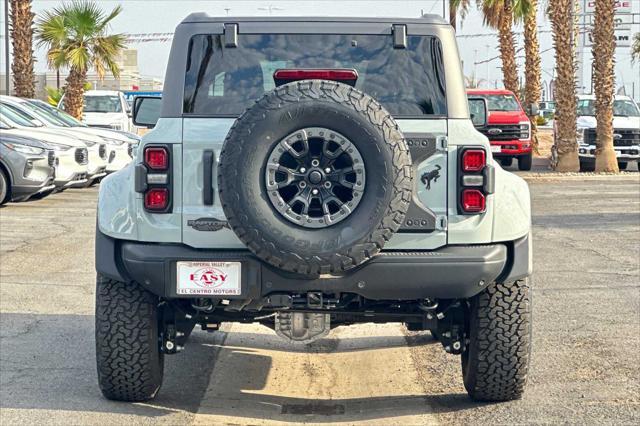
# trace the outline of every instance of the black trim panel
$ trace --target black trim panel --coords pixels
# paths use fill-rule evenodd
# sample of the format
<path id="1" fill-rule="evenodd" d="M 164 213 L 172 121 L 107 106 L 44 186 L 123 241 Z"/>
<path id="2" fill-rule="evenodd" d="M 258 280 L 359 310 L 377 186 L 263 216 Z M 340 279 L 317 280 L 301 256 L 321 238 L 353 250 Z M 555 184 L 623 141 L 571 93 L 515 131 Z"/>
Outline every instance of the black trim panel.
<path id="1" fill-rule="evenodd" d="M 209 206 L 213 205 L 214 196 L 213 183 L 213 174 L 214 154 L 213 150 L 204 150 L 203 153 L 203 204 Z"/>

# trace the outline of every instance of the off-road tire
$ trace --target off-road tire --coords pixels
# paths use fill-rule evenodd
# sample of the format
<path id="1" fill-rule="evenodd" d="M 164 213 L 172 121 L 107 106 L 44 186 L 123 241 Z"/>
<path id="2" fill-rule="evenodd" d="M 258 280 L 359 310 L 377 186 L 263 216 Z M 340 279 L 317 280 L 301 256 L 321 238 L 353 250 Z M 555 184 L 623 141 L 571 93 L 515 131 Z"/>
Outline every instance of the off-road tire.
<path id="1" fill-rule="evenodd" d="M 114 400 L 135 402 L 148 400 L 154 397 L 160 388 L 163 377 L 164 358 L 159 346 L 158 323 L 158 298 L 138 285 L 116 281 L 97 275 L 95 329 L 97 370 L 100 389 L 106 398 Z"/>
<path id="2" fill-rule="evenodd" d="M 221 153 L 218 171 L 219 193 L 224 212 L 231 228 L 240 239 L 255 255 L 275 267 L 303 275 L 315 276 L 326 273 L 339 273 L 360 265 L 378 253 L 402 224 L 411 199 L 413 173 L 408 148 L 395 120 L 379 103 L 369 96 L 347 85 L 330 81 L 307 80 L 283 85 L 267 93 L 237 119 L 226 139 Z M 367 168 L 366 185 L 360 202 L 351 214 L 343 220 L 328 227 L 312 229 L 302 227 L 289 221 L 276 211 L 265 193 L 264 172 L 269 153 L 286 136 L 304 127 L 324 127 L 342 134 L 349 139 L 360 153 Z"/>
<path id="3" fill-rule="evenodd" d="M 0 168 L 0 205 L 3 205 L 7 200 L 8 202 L 9 184 L 8 180 L 5 175 L 4 171 Z"/>
<path id="4" fill-rule="evenodd" d="M 469 342 L 462 355 L 462 368 L 464 385 L 471 399 L 481 401 L 506 401 L 519 399 L 523 394 L 527 378 L 531 345 L 531 307 L 529 278 L 511 283 L 495 283 L 470 300 L 468 324 L 469 328 Z"/>
<path id="5" fill-rule="evenodd" d="M 500 158 L 499 161 L 502 167 L 509 167 L 512 165 L 513 161 L 513 157 L 508 157 L 504 158 Z"/>
<path id="6" fill-rule="evenodd" d="M 532 167 L 532 163 L 533 155 L 534 154 L 530 153 L 518 157 L 518 169 L 521 171 L 530 171 Z"/>
<path id="7" fill-rule="evenodd" d="M 589 161 L 589 162 L 580 160 L 580 171 L 583 172 L 594 172 L 595 170 L 595 161 Z"/>

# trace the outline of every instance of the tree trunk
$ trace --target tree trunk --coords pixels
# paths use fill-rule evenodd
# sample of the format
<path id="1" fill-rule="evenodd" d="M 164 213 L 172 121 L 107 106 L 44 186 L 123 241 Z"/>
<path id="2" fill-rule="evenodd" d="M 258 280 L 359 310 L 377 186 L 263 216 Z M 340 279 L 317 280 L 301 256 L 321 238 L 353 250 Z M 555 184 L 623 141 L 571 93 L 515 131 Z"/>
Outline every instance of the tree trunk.
<path id="1" fill-rule="evenodd" d="M 83 108 L 83 104 L 84 84 L 86 80 L 86 72 L 79 71 L 72 67 L 66 80 L 64 103 L 65 111 L 79 120 L 82 120 Z"/>
<path id="2" fill-rule="evenodd" d="M 527 106 L 534 104 L 538 105 L 541 99 L 541 86 L 540 82 L 541 76 L 541 72 L 539 50 L 539 45 L 537 33 L 537 0 L 529 0 L 531 9 L 524 21 L 525 63 L 525 102 Z M 530 114 L 531 128 L 531 138 L 533 146 L 533 151 L 539 155 L 537 131 L 537 124 L 536 122 L 537 116 Z"/>
<path id="3" fill-rule="evenodd" d="M 457 30 L 457 11 L 453 1 L 449 0 L 449 22 L 452 27 L 453 27 L 454 31 Z"/>
<path id="4" fill-rule="evenodd" d="M 35 98 L 35 83 L 33 49 L 33 22 L 34 14 L 31 10 L 31 0 L 11 0 L 10 17 L 11 27 L 10 36 L 12 41 L 13 53 L 12 70 L 14 85 L 14 92 L 16 96 L 30 98 Z"/>
<path id="5" fill-rule="evenodd" d="M 554 144 L 552 150 L 552 158 L 551 165 L 556 171 L 565 172 L 577 172 L 580 168 L 576 135 L 577 129 L 576 120 L 577 108 L 575 78 L 576 73 L 575 48 L 573 33 L 573 14 L 574 0 L 554 0 L 549 6 L 549 13 L 551 17 L 556 60 L 556 73 L 555 96 L 556 103 Z"/>
<path id="6" fill-rule="evenodd" d="M 613 107 L 615 87 L 614 70 L 615 41 L 614 36 L 614 2 L 610 0 L 595 0 L 595 20 L 593 28 L 593 44 L 592 51 L 593 57 L 598 59 L 594 61 L 594 89 L 596 100 L 596 109 L 597 135 L 595 156 L 596 154 L 595 172 L 619 172 L 616 156 L 613 145 Z"/>
<path id="7" fill-rule="evenodd" d="M 512 91 L 515 95 L 519 97 L 518 78 L 514 38 L 512 30 L 513 17 L 513 13 L 511 1 L 504 1 L 504 8 L 500 15 L 500 21 L 498 30 L 499 36 L 499 45 L 502 64 L 503 82 L 506 89 Z"/>

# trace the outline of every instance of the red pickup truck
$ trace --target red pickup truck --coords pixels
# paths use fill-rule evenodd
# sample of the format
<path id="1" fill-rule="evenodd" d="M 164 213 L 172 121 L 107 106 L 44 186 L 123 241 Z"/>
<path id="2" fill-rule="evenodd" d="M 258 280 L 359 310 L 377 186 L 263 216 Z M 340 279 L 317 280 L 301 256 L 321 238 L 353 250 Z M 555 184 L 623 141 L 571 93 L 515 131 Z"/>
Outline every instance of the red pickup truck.
<path id="1" fill-rule="evenodd" d="M 515 95 L 510 91 L 502 89 L 497 90 L 471 89 L 466 91 L 469 98 L 476 98 L 481 97 L 487 100 L 489 115 L 486 127 L 477 129 L 488 137 L 493 155 L 505 167 L 510 166 L 517 157 L 519 170 L 531 170 L 532 161 L 531 124 L 524 110 Z"/>

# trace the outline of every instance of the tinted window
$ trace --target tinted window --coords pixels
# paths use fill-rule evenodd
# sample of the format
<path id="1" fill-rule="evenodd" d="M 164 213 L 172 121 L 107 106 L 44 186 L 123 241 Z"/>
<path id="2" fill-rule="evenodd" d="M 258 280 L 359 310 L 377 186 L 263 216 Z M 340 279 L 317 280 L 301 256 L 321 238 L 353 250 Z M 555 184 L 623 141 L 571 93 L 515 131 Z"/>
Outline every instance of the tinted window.
<path id="1" fill-rule="evenodd" d="M 60 120 L 66 124 L 72 127 L 86 127 L 86 125 L 65 112 L 58 109 L 52 106 L 41 101 L 35 100 L 27 100 L 30 104 L 42 111 L 45 111 L 56 116 Z"/>
<path id="2" fill-rule="evenodd" d="M 281 68 L 355 68 L 359 75 L 356 87 L 378 100 L 395 116 L 446 115 L 445 91 L 441 45 L 437 38 L 426 36 L 409 36 L 407 49 L 393 49 L 391 36 L 381 35 L 282 34 L 240 35 L 238 48 L 225 48 L 221 35 L 195 35 L 190 42 L 185 84 L 184 113 L 209 115 L 239 115 L 264 93 L 275 87 L 273 76 L 274 71 Z"/>
<path id="3" fill-rule="evenodd" d="M 84 96 L 84 112 L 106 113 L 117 112 L 122 112 L 122 107 L 119 96 Z"/>
<path id="4" fill-rule="evenodd" d="M 614 100 L 613 109 L 614 116 L 618 116 L 635 117 L 640 116 L 640 112 L 637 107 L 631 100 Z M 596 112 L 596 104 L 595 100 L 589 99 L 582 99 L 578 101 L 578 115 L 583 116 L 595 116 Z"/>
<path id="5" fill-rule="evenodd" d="M 2 103 L 0 110 L 0 116 L 2 116 L 10 122 L 12 122 L 19 126 L 30 127 L 42 127 L 43 125 L 37 118 L 28 114 L 27 113 L 16 108 L 12 105 Z"/>
<path id="6" fill-rule="evenodd" d="M 69 127 L 69 125 L 59 118 L 45 110 L 39 108 L 28 102 L 24 102 L 20 104 L 22 108 L 29 111 L 35 115 L 39 119 L 49 124 L 56 126 Z"/>
<path id="7" fill-rule="evenodd" d="M 494 95 L 474 94 L 473 97 L 481 97 L 487 100 L 488 104 L 489 111 L 520 111 L 520 106 L 514 96 L 506 94 L 504 95 Z"/>

